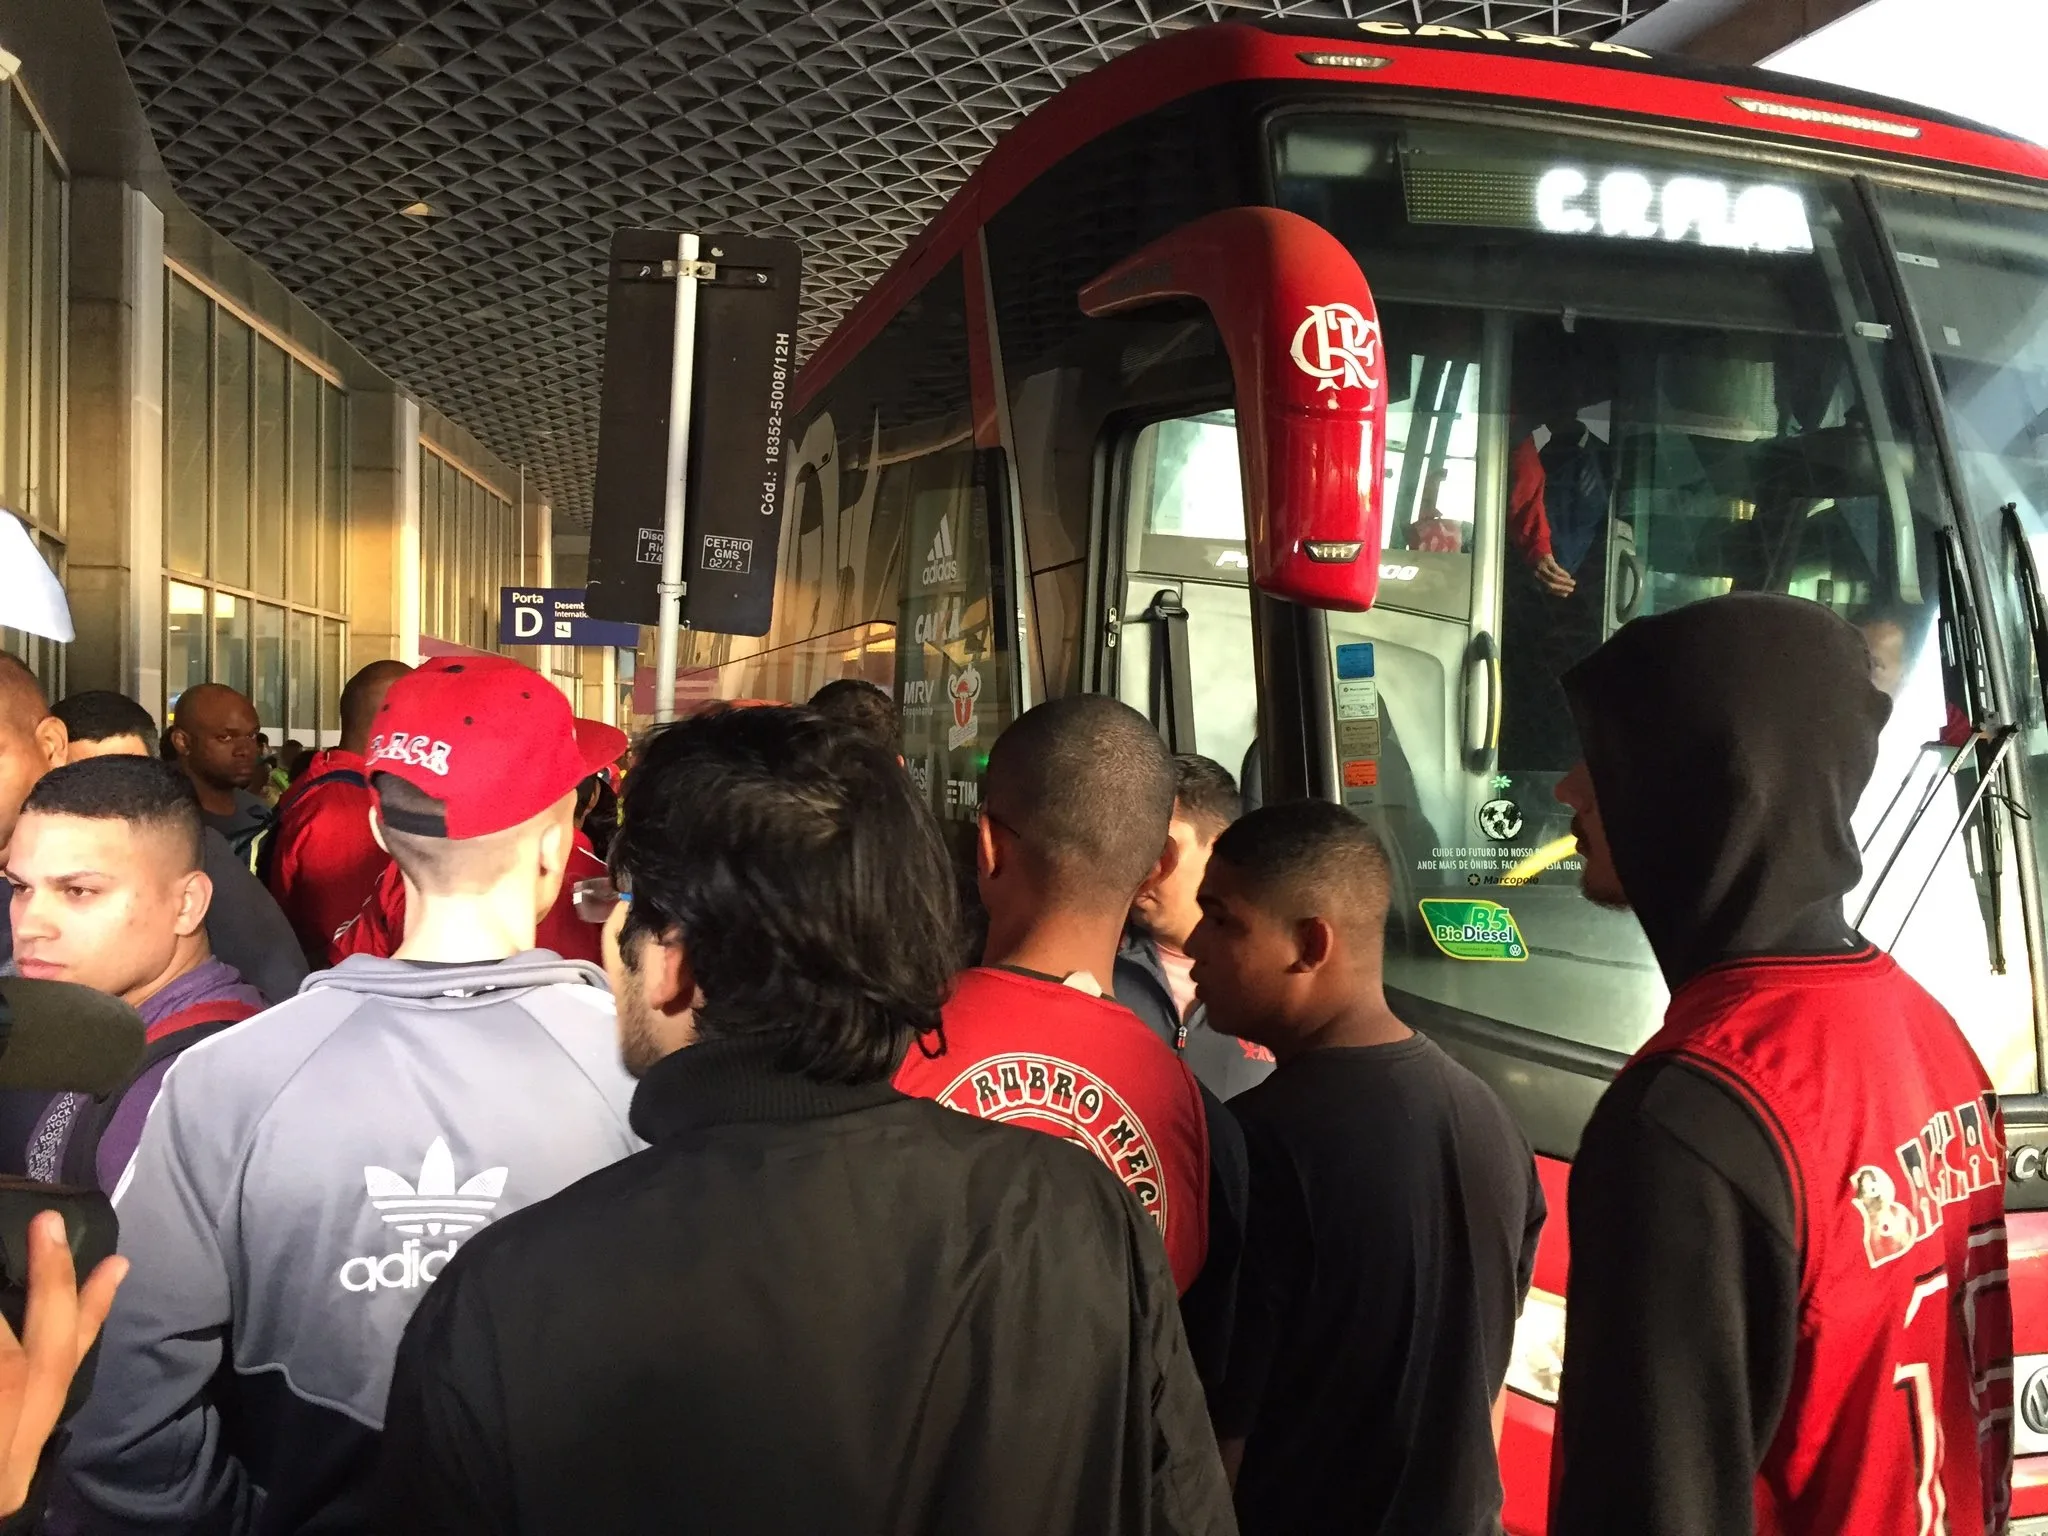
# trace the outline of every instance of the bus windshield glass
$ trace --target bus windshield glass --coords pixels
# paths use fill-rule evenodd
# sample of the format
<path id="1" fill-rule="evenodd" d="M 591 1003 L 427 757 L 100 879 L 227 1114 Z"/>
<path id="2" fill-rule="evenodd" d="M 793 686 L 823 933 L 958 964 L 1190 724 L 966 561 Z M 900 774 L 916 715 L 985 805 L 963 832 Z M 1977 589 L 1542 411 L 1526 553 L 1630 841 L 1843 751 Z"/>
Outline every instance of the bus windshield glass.
<path id="1" fill-rule="evenodd" d="M 1895 711 L 1857 828 L 1867 847 L 1865 884 L 1847 908 L 1963 1020 L 2002 1089 L 2032 1088 L 2035 1069 L 2016 897 L 1953 828 L 1970 774 L 1938 786 L 1924 816 L 1910 814 L 1953 757 L 1970 703 L 1942 664 L 1945 490 L 1879 243 L 1848 180 L 1761 162 L 1533 131 L 1349 115 L 1284 116 L 1271 129 L 1275 201 L 1337 234 L 1358 260 L 1379 301 L 1390 393 L 1381 597 L 1372 613 L 1328 615 L 1343 796 L 1384 839 L 1397 876 L 1386 979 L 1421 1021 L 1509 1026 L 1623 1053 L 1655 1031 L 1666 992 L 1636 922 L 1583 900 L 1555 787 L 1578 753 L 1561 675 L 1630 620 L 1731 590 L 1788 593 L 1823 605 L 1862 628 Z"/>

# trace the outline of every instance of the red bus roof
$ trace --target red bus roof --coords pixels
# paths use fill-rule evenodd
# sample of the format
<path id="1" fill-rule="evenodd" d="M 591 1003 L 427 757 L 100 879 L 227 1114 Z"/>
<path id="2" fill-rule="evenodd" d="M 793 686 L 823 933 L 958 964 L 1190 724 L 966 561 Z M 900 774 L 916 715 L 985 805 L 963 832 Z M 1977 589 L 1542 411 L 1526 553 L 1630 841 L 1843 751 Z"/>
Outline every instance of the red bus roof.
<path id="1" fill-rule="evenodd" d="M 1228 83 L 1261 80 L 1352 84 L 1573 108 L 1921 161 L 2048 184 L 2048 149 L 1972 124 L 1859 93 L 1814 94 L 1796 77 L 1764 71 L 1687 68 L 1614 44 L 1584 44 L 1540 34 L 1370 21 L 1350 27 L 1285 23 L 1202 26 L 1132 50 L 1072 82 L 1005 135 L 966 183 L 844 319 L 803 369 L 794 396 L 799 409 L 998 211 L 1043 173 L 1098 136 L 1182 97 Z M 1385 61 L 1367 71 L 1322 61 L 1335 55 L 1362 55 Z"/>

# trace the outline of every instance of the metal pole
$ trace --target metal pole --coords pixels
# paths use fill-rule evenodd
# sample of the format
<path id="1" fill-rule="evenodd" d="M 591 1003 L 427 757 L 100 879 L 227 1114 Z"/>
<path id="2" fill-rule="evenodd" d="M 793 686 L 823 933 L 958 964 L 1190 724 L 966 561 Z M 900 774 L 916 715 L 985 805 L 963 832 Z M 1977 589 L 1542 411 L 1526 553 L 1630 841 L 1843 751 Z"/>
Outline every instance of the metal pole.
<path id="1" fill-rule="evenodd" d="M 681 600 L 684 594 L 684 522 L 688 443 L 692 398 L 700 239 L 694 232 L 679 235 L 664 514 L 664 534 L 661 576 L 658 586 L 658 622 L 654 709 L 654 722 L 662 725 L 675 719 Z"/>

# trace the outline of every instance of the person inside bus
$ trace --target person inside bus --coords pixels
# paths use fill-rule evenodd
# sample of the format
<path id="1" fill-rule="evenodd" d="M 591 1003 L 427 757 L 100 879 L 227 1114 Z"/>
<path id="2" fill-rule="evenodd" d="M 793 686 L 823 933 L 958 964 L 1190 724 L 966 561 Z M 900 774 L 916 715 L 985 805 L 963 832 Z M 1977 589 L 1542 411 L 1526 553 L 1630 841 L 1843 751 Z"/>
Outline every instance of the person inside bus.
<path id="1" fill-rule="evenodd" d="M 1514 378 L 1507 527 L 1511 558 L 1503 588 L 1501 764 L 1505 770 L 1562 771 L 1574 757 L 1570 711 L 1560 682 L 1563 672 L 1598 646 L 1603 630 L 1603 581 L 1612 475 L 1609 447 L 1579 417 L 1586 401 L 1605 397 L 1588 378 L 1592 366 L 1576 338 L 1529 326 Z"/>
<path id="2" fill-rule="evenodd" d="M 1279 1067 L 1230 1106 L 1245 1132 L 1253 1183 L 1237 1322 L 1217 1426 L 1244 1536 L 1351 1531 L 1428 1531 L 1434 1536 L 1485 1536 L 1499 1530 L 1503 1494 L 1496 1456 L 1496 1412 L 1547 1209 L 1529 1143 L 1492 1089 L 1393 1014 L 1382 991 L 1383 939 L 1393 885 L 1385 853 L 1363 822 L 1328 802 L 1300 800 L 1251 812 L 1219 837 L 1199 894 L 1201 919 L 1190 941 L 1195 980 L 1217 1030 L 1271 1048 Z"/>
<path id="3" fill-rule="evenodd" d="M 1163 1236 L 1198 1372 L 1214 1400 L 1227 1352 L 1247 1180 L 1240 1133 L 1225 1107 L 1132 1011 L 1109 996 L 1124 921 L 1139 893 L 1171 874 L 1178 853 L 1168 833 L 1177 790 L 1174 762 L 1155 727 L 1130 706 L 1100 695 L 1079 694 L 1037 705 L 1009 725 L 990 751 L 976 836 L 977 883 L 989 923 L 981 964 L 963 972 L 944 1008 L 942 1035 L 909 1051 L 894 1080 L 900 1091 L 1063 1137 L 1089 1149 L 1117 1172 Z"/>
<path id="4" fill-rule="evenodd" d="M 1570 1280 L 1550 1526 L 1551 1536 L 1717 1536 L 1923 1533 L 1945 1505 L 1949 1531 L 2002 1530 L 2010 1492 L 2012 1341 L 1996 1102 L 1986 1073 L 1951 1015 L 1844 920 L 1843 900 L 1863 875 L 1851 815 L 1871 776 L 1892 704 L 1874 680 L 1867 637 L 1817 603 L 1781 595 L 1736 592 L 1631 622 L 1565 678 L 1585 750 L 1556 792 L 1572 809 L 1588 899 L 1635 913 L 1672 994 L 1663 1025 L 1604 1093 L 1581 1137 L 1570 1180 Z"/>

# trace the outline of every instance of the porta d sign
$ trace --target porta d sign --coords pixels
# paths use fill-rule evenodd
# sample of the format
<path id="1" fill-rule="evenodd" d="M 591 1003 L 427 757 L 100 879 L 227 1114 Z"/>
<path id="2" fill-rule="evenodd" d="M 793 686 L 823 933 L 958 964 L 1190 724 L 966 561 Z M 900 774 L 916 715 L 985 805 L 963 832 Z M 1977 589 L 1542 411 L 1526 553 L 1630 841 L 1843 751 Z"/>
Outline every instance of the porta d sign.
<path id="1" fill-rule="evenodd" d="M 585 616 L 585 589 L 503 587 L 500 599 L 499 644 L 603 646 L 633 649 L 639 644 L 639 630 L 635 624 L 603 621 Z"/>

